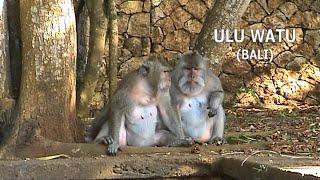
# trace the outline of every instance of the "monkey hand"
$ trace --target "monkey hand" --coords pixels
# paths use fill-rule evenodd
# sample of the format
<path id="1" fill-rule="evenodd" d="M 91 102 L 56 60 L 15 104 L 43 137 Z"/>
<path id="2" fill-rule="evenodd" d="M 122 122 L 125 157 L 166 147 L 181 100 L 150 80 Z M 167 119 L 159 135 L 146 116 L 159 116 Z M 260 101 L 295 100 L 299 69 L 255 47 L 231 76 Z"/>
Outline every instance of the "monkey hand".
<path id="1" fill-rule="evenodd" d="M 107 145 L 112 144 L 114 142 L 112 137 L 110 136 L 106 136 L 105 135 L 104 140 L 103 142 Z"/>
<path id="2" fill-rule="evenodd" d="M 93 143 L 98 144 L 103 144 L 108 145 L 112 143 L 113 143 L 113 138 L 110 136 L 104 136 L 99 138 L 98 138 L 93 141 Z"/>
<path id="3" fill-rule="evenodd" d="M 108 145 L 107 151 L 108 155 L 113 156 L 115 156 L 117 154 L 118 150 L 122 150 L 120 149 L 120 145 L 118 143 L 114 142 L 112 142 L 112 143 Z"/>
<path id="4" fill-rule="evenodd" d="M 210 118 L 216 115 L 219 107 L 220 105 L 219 101 L 217 100 L 213 100 L 215 101 L 210 102 L 209 106 L 207 108 L 208 112 L 209 110 L 208 114 L 209 118 Z"/>
<path id="5" fill-rule="evenodd" d="M 209 111 L 208 114 L 209 119 L 210 118 L 216 115 L 217 113 L 217 108 L 212 107 L 208 107 L 207 110 Z"/>
<path id="6" fill-rule="evenodd" d="M 95 138 L 92 142 L 96 144 L 103 144 L 107 145 L 110 144 L 111 142 L 109 144 L 109 140 L 107 138 L 109 137 L 105 136 L 102 136 L 104 137 Z"/>
<path id="7" fill-rule="evenodd" d="M 215 145 L 219 146 L 225 144 L 226 142 L 226 140 L 222 137 L 212 137 L 208 142 L 208 144 Z"/>

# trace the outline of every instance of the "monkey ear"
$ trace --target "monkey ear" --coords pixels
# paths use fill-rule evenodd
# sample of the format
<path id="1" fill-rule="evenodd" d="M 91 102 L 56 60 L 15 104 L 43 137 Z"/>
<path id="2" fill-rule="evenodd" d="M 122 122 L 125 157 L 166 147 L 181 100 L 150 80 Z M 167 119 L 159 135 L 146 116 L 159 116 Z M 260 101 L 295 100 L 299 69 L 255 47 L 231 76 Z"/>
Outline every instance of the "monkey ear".
<path id="1" fill-rule="evenodd" d="M 146 65 L 144 64 L 139 68 L 138 73 L 144 76 L 148 75 L 148 74 L 150 70 L 150 68 Z"/>

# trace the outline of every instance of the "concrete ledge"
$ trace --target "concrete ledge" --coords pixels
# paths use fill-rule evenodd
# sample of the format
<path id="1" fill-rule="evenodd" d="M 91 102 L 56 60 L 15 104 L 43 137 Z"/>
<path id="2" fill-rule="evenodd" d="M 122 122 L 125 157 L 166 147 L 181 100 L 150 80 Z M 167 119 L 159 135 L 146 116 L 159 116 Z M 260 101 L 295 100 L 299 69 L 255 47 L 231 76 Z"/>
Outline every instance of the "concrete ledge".
<path id="1" fill-rule="evenodd" d="M 173 157 L 169 155 L 162 154 L 155 156 L 138 156 L 128 157 L 125 159 L 118 157 L 88 158 L 79 158 L 63 159 L 43 161 L 39 160 L 30 160 L 26 161 L 22 160 L 16 161 L 0 161 L 0 169 L 1 179 L 110 179 L 139 178 L 172 177 L 195 176 L 211 176 L 211 164 L 198 157 L 175 156 Z"/>
<path id="2" fill-rule="evenodd" d="M 193 154 L 182 154 L 159 153 L 147 155 L 143 154 L 132 155 L 124 157 L 104 157 L 92 158 L 88 157 L 82 158 L 76 158 L 49 160 L 46 161 L 36 160 L 0 161 L 0 169 L 1 179 L 113 179 L 136 178 L 168 178 L 197 177 L 201 180 L 201 177 L 217 177 L 225 175 L 237 179 L 317 179 L 316 177 L 309 175 L 302 176 L 302 174 L 280 170 L 278 165 L 285 166 L 302 166 L 295 160 L 291 160 L 279 157 L 255 157 L 247 161 L 241 166 L 242 163 L 246 156 L 234 156 L 222 157 L 217 155 Z M 320 161 L 308 160 L 303 160 L 305 165 L 320 166 Z"/>
<path id="3" fill-rule="evenodd" d="M 103 155 L 105 151 L 105 146 L 89 144 L 82 144 L 72 145 L 64 144 L 65 149 L 62 152 L 56 151 L 58 146 L 48 146 L 50 151 L 44 151 L 43 156 L 52 155 L 53 152 L 63 153 L 71 157 L 66 159 L 45 160 L 38 160 L 34 157 L 30 156 L 30 160 L 0 161 L 0 179 L 102 179 L 148 178 L 174 178 L 191 177 L 195 178 L 227 176 L 237 179 L 301 179 L 302 175 L 298 173 L 284 171 L 278 168 L 289 167 L 314 166 L 320 166 L 320 161 L 314 158 L 293 158 L 280 156 L 276 154 L 269 156 L 269 154 L 259 154 L 251 156 L 243 163 L 248 156 L 242 149 L 254 148 L 255 144 L 247 145 L 200 146 L 199 147 L 198 155 L 193 153 L 193 147 L 181 147 L 177 148 L 159 147 L 126 147 L 115 157 L 110 157 Z M 28 152 L 31 156 L 37 146 L 31 146 L 21 151 L 21 157 L 28 157 Z M 218 156 L 221 149 L 228 149 L 232 153 L 226 153 Z M 306 175 L 302 178 L 313 179 L 318 179 L 310 175 Z"/>

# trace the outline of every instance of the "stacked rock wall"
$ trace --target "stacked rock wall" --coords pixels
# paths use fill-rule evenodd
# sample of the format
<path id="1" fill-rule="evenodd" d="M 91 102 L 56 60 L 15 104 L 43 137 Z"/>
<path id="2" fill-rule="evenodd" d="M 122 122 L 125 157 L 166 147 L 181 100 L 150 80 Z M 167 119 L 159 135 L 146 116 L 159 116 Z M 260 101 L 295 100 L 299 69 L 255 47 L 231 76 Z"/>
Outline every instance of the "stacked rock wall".
<path id="1" fill-rule="evenodd" d="M 167 59 L 171 59 L 177 53 L 183 53 L 193 48 L 197 35 L 200 31 L 207 11 L 211 6 L 210 0 L 145 0 L 123 1 L 118 0 L 118 7 L 120 43 L 120 76 L 126 73 L 133 68 L 137 67 L 143 60 L 147 56 L 151 53 L 159 53 L 164 55 Z"/>
<path id="2" fill-rule="evenodd" d="M 224 88 L 227 92 L 227 104 L 231 105 L 238 103 L 246 105 L 259 104 L 266 104 L 270 105 L 277 104 L 285 105 L 300 104 L 320 105 L 320 99 L 320 0 L 253 0 L 236 28 L 248 29 L 296 28 L 296 41 L 292 43 L 285 42 L 277 43 L 253 43 L 248 35 L 244 42 L 231 44 L 225 57 L 222 72 L 215 72 L 221 78 Z M 129 71 L 139 66 L 150 53 L 161 53 L 168 59 L 172 59 L 176 53 L 182 53 L 193 49 L 197 36 L 201 30 L 207 12 L 215 3 L 211 0 L 117 0 L 118 14 L 119 36 L 120 43 L 119 50 L 119 78 Z M 237 62 L 235 55 L 238 48 L 257 49 L 271 48 L 276 58 L 270 63 L 253 59 L 248 61 L 244 60 Z M 95 97 L 93 109 L 100 109 L 106 100 L 107 79 L 104 75 L 99 81 L 98 91 Z"/>
<path id="3" fill-rule="evenodd" d="M 235 53 L 228 53 L 225 63 L 223 65 L 223 72 L 220 76 L 226 90 L 233 93 L 239 102 L 246 105 L 261 103 L 269 105 L 279 104 L 280 105 L 297 105 L 302 104 L 319 105 L 320 99 L 320 0 L 294 0 L 290 1 L 278 0 L 258 0 L 251 2 L 240 23 L 238 23 L 238 27 L 246 30 L 251 29 L 277 29 L 275 28 L 295 29 L 296 35 L 296 40 L 292 43 L 284 41 L 280 43 L 253 43 L 248 36 L 244 43 L 232 44 L 229 50 L 233 52 L 240 48 L 253 49 L 271 49 L 275 57 L 271 63 L 268 63 L 254 59 L 249 61 L 236 61 Z"/>

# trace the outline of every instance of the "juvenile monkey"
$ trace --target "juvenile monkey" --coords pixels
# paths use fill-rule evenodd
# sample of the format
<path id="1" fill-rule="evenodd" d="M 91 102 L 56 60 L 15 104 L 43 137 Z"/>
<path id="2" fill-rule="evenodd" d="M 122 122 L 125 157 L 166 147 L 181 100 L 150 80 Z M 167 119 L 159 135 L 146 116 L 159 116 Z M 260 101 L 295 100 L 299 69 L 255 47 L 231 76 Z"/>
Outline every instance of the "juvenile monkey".
<path id="1" fill-rule="evenodd" d="M 127 75 L 120 84 L 118 88 L 99 117 L 95 119 L 91 129 L 90 136 L 96 143 L 104 143 L 108 145 L 107 152 L 111 155 L 116 155 L 119 147 L 127 145 L 132 146 L 172 146 L 187 145 L 191 142 L 184 139 L 184 135 L 181 123 L 177 115 L 171 107 L 171 103 L 169 91 L 171 84 L 171 77 L 170 73 L 172 69 L 163 59 L 153 56 L 143 63 L 141 67 Z"/>
<path id="2" fill-rule="evenodd" d="M 170 91 L 173 107 L 177 108 L 178 113 L 181 120 L 184 132 L 186 137 L 190 137 L 199 142 L 207 142 L 211 144 L 214 143 L 218 145 L 222 144 L 224 141 L 223 137 L 225 118 L 225 113 L 222 105 L 224 96 L 224 92 L 221 85 L 220 79 L 210 71 L 207 66 L 207 60 L 201 56 L 198 52 L 192 52 L 184 55 L 180 55 L 178 64 L 175 67 L 172 74 L 172 83 Z"/>

